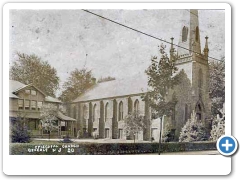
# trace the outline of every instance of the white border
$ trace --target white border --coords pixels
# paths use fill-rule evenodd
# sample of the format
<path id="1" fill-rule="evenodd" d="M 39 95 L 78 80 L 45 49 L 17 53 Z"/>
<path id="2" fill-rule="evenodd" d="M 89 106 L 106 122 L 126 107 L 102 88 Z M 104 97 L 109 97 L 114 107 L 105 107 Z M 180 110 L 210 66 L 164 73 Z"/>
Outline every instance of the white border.
<path id="1" fill-rule="evenodd" d="M 8 95 L 9 79 L 9 9 L 94 9 L 187 9 L 225 9 L 225 36 L 226 82 L 226 99 L 225 103 L 226 121 L 226 135 L 231 135 L 231 8 L 229 4 L 223 3 L 196 3 L 192 4 L 188 3 L 136 3 L 70 3 L 72 4 L 62 3 L 58 4 L 54 3 L 14 3 L 4 4 L 3 11 L 3 97 L 3 168 L 3 172 L 8 175 L 228 175 L 231 171 L 231 159 L 220 155 L 214 156 L 199 155 L 197 156 L 186 156 L 182 155 L 168 156 L 163 155 L 159 156 L 152 155 L 142 156 L 133 155 L 133 156 L 86 156 L 82 155 L 78 156 L 14 156 L 9 155 L 9 144 L 8 140 L 9 134 L 9 99 Z"/>

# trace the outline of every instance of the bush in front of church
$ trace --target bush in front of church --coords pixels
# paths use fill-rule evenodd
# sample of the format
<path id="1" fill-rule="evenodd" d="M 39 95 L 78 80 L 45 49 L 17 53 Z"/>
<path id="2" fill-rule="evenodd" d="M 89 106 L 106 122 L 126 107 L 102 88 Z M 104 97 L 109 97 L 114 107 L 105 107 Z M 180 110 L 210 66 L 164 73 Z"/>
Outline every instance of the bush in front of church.
<path id="1" fill-rule="evenodd" d="M 207 136 L 207 131 L 204 125 L 201 121 L 197 119 L 195 112 L 194 111 L 191 115 L 191 119 L 189 119 L 183 127 L 180 133 L 179 140 L 179 142 L 187 142 L 202 141 L 206 141 L 208 139 Z"/>
<path id="2" fill-rule="evenodd" d="M 225 114 L 221 119 L 219 115 L 217 115 L 217 117 L 213 120 L 212 125 L 212 129 L 210 133 L 211 134 L 210 139 L 210 141 L 217 141 L 221 136 L 225 134 Z"/>

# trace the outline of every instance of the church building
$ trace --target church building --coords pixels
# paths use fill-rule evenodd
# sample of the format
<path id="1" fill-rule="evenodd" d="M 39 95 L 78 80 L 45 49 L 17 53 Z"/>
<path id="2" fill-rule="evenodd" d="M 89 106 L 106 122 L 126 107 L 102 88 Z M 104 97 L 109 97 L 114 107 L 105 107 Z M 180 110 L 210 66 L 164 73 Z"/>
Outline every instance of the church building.
<path id="1" fill-rule="evenodd" d="M 160 120 L 152 115 L 148 102 L 142 99 L 142 95 L 148 92 L 148 80 L 147 76 L 143 71 L 142 75 L 133 76 L 126 79 L 118 79 L 106 82 L 96 83 L 93 87 L 70 103 L 67 108 L 67 112 L 69 116 L 77 120 L 75 129 L 78 133 L 79 137 L 83 137 L 96 135 L 100 138 L 119 139 L 128 139 L 128 138 L 124 130 L 124 118 L 131 112 L 136 111 L 143 115 L 147 125 L 145 129 L 136 135 L 136 139 L 149 141 L 153 138 L 158 142 L 160 129 Z M 178 139 L 181 129 L 189 118 L 192 112 L 195 111 L 198 119 L 202 121 L 208 128 L 208 119 L 210 114 L 209 83 L 209 74 L 208 55 L 209 51 L 208 46 L 208 37 L 205 37 L 205 42 L 203 50 L 201 50 L 200 31 L 198 16 L 198 10 L 187 10 L 183 12 L 183 23 L 180 31 L 180 35 L 177 49 L 175 53 L 173 42 L 173 38 L 171 39 L 170 58 L 176 58 L 175 62 L 179 73 L 182 69 L 186 73 L 187 81 L 184 83 L 177 86 L 173 89 L 169 91 L 169 97 L 174 96 L 178 99 L 172 116 L 165 118 L 164 122 L 170 122 L 171 126 L 175 133 L 175 140 Z"/>

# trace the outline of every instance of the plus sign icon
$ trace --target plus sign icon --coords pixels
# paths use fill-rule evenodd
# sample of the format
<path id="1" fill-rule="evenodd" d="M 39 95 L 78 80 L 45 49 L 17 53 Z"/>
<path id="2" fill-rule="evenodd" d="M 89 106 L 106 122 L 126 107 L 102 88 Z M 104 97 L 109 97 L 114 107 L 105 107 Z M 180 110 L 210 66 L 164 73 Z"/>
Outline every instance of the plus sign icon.
<path id="1" fill-rule="evenodd" d="M 222 136 L 218 139 L 217 144 L 217 148 L 220 153 L 225 156 L 229 156 L 233 155 L 236 151 L 238 147 L 238 143 L 236 139 L 232 136 L 228 136 L 224 135 L 226 136 Z"/>

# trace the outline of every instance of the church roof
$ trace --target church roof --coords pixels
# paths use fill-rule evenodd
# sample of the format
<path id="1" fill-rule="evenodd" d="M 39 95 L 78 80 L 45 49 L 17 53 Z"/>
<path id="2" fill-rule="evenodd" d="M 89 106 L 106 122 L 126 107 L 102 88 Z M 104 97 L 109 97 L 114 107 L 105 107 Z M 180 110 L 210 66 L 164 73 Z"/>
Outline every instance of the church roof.
<path id="1" fill-rule="evenodd" d="M 98 83 L 88 90 L 83 94 L 75 99 L 73 102 L 78 102 L 95 100 L 118 97 L 130 95 L 139 94 L 147 92 L 148 88 L 148 80 L 146 75 L 144 74 L 138 74 L 136 75 L 128 78 L 122 79 L 117 79 L 115 80 Z"/>

